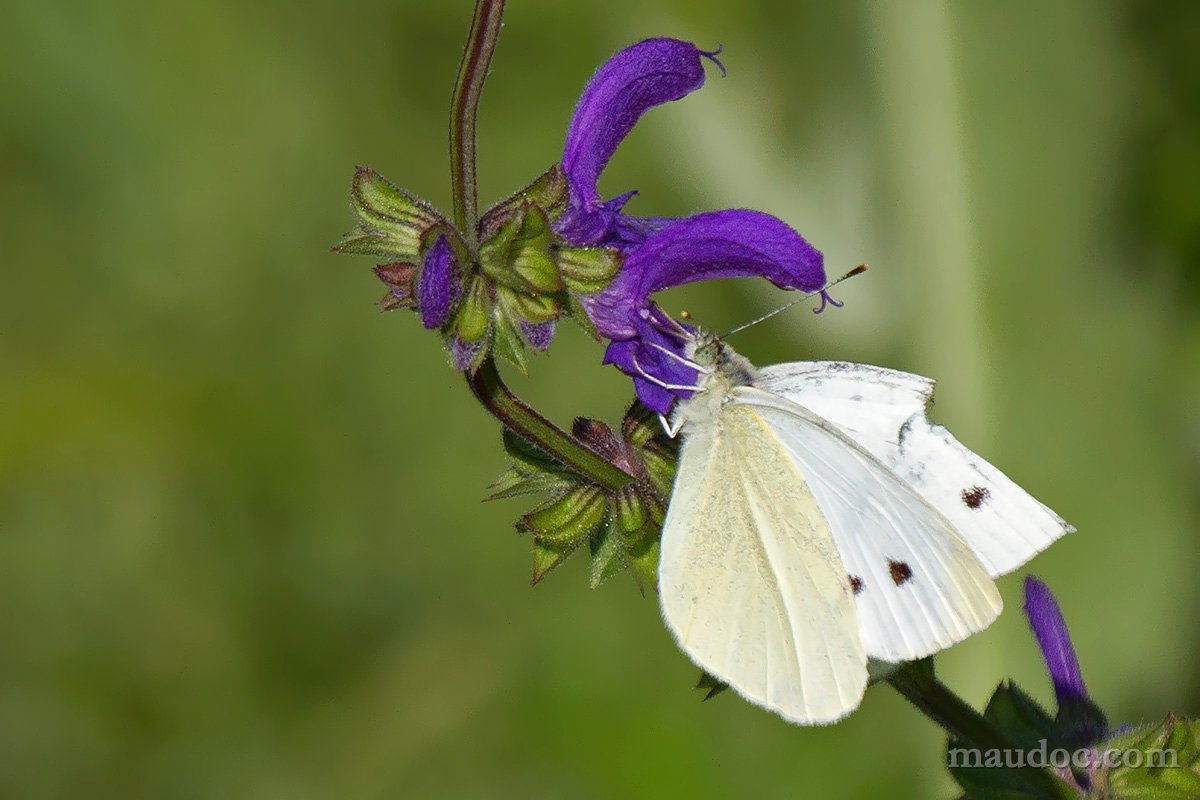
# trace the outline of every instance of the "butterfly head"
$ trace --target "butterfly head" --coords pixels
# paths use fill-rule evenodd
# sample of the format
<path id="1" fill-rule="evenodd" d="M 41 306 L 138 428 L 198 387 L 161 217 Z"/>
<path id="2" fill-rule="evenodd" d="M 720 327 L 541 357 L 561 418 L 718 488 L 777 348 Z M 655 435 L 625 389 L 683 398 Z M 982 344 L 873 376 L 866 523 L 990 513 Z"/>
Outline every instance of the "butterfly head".
<path id="1" fill-rule="evenodd" d="M 701 368 L 705 374 L 701 382 L 710 390 L 716 389 L 721 394 L 736 386 L 752 384 L 757 378 L 757 371 L 749 361 L 734 350 L 718 335 L 698 329 L 685 346 L 685 356 Z"/>

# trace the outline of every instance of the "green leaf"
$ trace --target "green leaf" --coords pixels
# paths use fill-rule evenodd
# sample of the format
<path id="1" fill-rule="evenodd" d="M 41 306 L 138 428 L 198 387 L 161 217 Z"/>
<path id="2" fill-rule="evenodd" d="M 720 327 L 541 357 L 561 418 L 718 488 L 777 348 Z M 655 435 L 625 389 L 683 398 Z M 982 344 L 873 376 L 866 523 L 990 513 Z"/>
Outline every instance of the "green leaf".
<path id="1" fill-rule="evenodd" d="M 1059 742 L 1054 737 L 1054 719 L 1026 693 L 1015 685 L 1006 682 L 999 685 L 990 700 L 984 712 L 984 716 L 993 723 L 1017 746 L 1025 748 L 1035 747 L 1043 740 L 1049 740 L 1052 746 L 1058 746 Z"/>
<path id="2" fill-rule="evenodd" d="M 619 252 L 614 249 L 598 247 L 579 248 L 563 247 L 557 251 L 557 264 L 562 280 L 571 291 L 582 294 L 592 294 L 600 291 L 609 285 L 621 267 L 621 258 Z"/>
<path id="3" fill-rule="evenodd" d="M 541 505 L 518 520 L 517 529 L 531 533 L 543 543 L 561 545 L 577 540 L 592 533 L 604 521 L 607 504 L 603 491 L 597 486 L 581 486 L 569 490 L 560 496 Z"/>
<path id="4" fill-rule="evenodd" d="M 729 685 L 703 670 L 694 688 L 706 692 L 701 701 L 707 701 L 719 694 L 729 689 Z"/>

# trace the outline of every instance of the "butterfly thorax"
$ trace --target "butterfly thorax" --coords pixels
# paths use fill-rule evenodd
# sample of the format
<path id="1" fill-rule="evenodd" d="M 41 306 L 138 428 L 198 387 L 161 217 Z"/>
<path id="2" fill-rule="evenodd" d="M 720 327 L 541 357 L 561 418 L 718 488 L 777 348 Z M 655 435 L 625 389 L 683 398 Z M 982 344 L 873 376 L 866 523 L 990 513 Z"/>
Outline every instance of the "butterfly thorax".
<path id="1" fill-rule="evenodd" d="M 715 335 L 700 332 L 685 350 L 686 356 L 710 372 L 698 374 L 697 385 L 703 388 L 677 406 L 676 414 L 689 422 L 702 422 L 718 414 L 735 387 L 752 385 L 758 379 L 758 372 L 749 360 L 739 354 Z"/>

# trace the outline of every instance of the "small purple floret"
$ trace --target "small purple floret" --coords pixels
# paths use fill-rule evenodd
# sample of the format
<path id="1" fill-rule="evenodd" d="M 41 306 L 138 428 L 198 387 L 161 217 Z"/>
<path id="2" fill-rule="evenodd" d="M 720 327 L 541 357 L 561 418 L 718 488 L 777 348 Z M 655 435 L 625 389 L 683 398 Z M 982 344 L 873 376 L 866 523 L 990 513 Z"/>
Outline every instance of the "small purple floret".
<path id="1" fill-rule="evenodd" d="M 522 335 L 525 341 L 534 349 L 540 351 L 547 350 L 552 340 L 555 329 L 555 322 L 534 323 L 523 320 L 519 320 Z"/>
<path id="2" fill-rule="evenodd" d="M 438 236 L 434 243 L 424 254 L 416 287 L 417 303 L 423 325 L 427 329 L 440 328 L 448 322 L 451 311 L 461 292 L 458 277 L 457 262 L 446 236 Z"/>
<path id="3" fill-rule="evenodd" d="M 465 371 L 470 369 L 484 344 L 486 338 L 481 338 L 471 342 L 466 342 L 455 336 L 450 336 L 450 350 L 451 360 L 455 369 L 459 371 Z"/>

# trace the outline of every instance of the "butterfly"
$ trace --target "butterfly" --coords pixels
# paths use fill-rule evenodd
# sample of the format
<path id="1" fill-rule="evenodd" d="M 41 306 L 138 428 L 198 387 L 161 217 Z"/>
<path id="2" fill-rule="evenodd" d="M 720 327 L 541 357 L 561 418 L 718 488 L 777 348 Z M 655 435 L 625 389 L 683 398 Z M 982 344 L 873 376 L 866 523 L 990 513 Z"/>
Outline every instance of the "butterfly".
<path id="1" fill-rule="evenodd" d="M 868 682 L 868 658 L 897 663 L 923 658 L 988 627 L 1003 604 L 993 579 L 1019 567 L 1073 527 L 925 416 L 933 387 L 932 379 L 874 366 L 841 362 L 796 362 L 757 369 L 718 337 L 695 332 L 685 347 L 686 360 L 699 370 L 697 392 L 677 404 L 669 428 L 683 435 L 674 487 L 663 527 L 657 584 L 665 623 L 688 658 L 751 702 L 798 724 L 835 722 L 859 706 Z"/>

